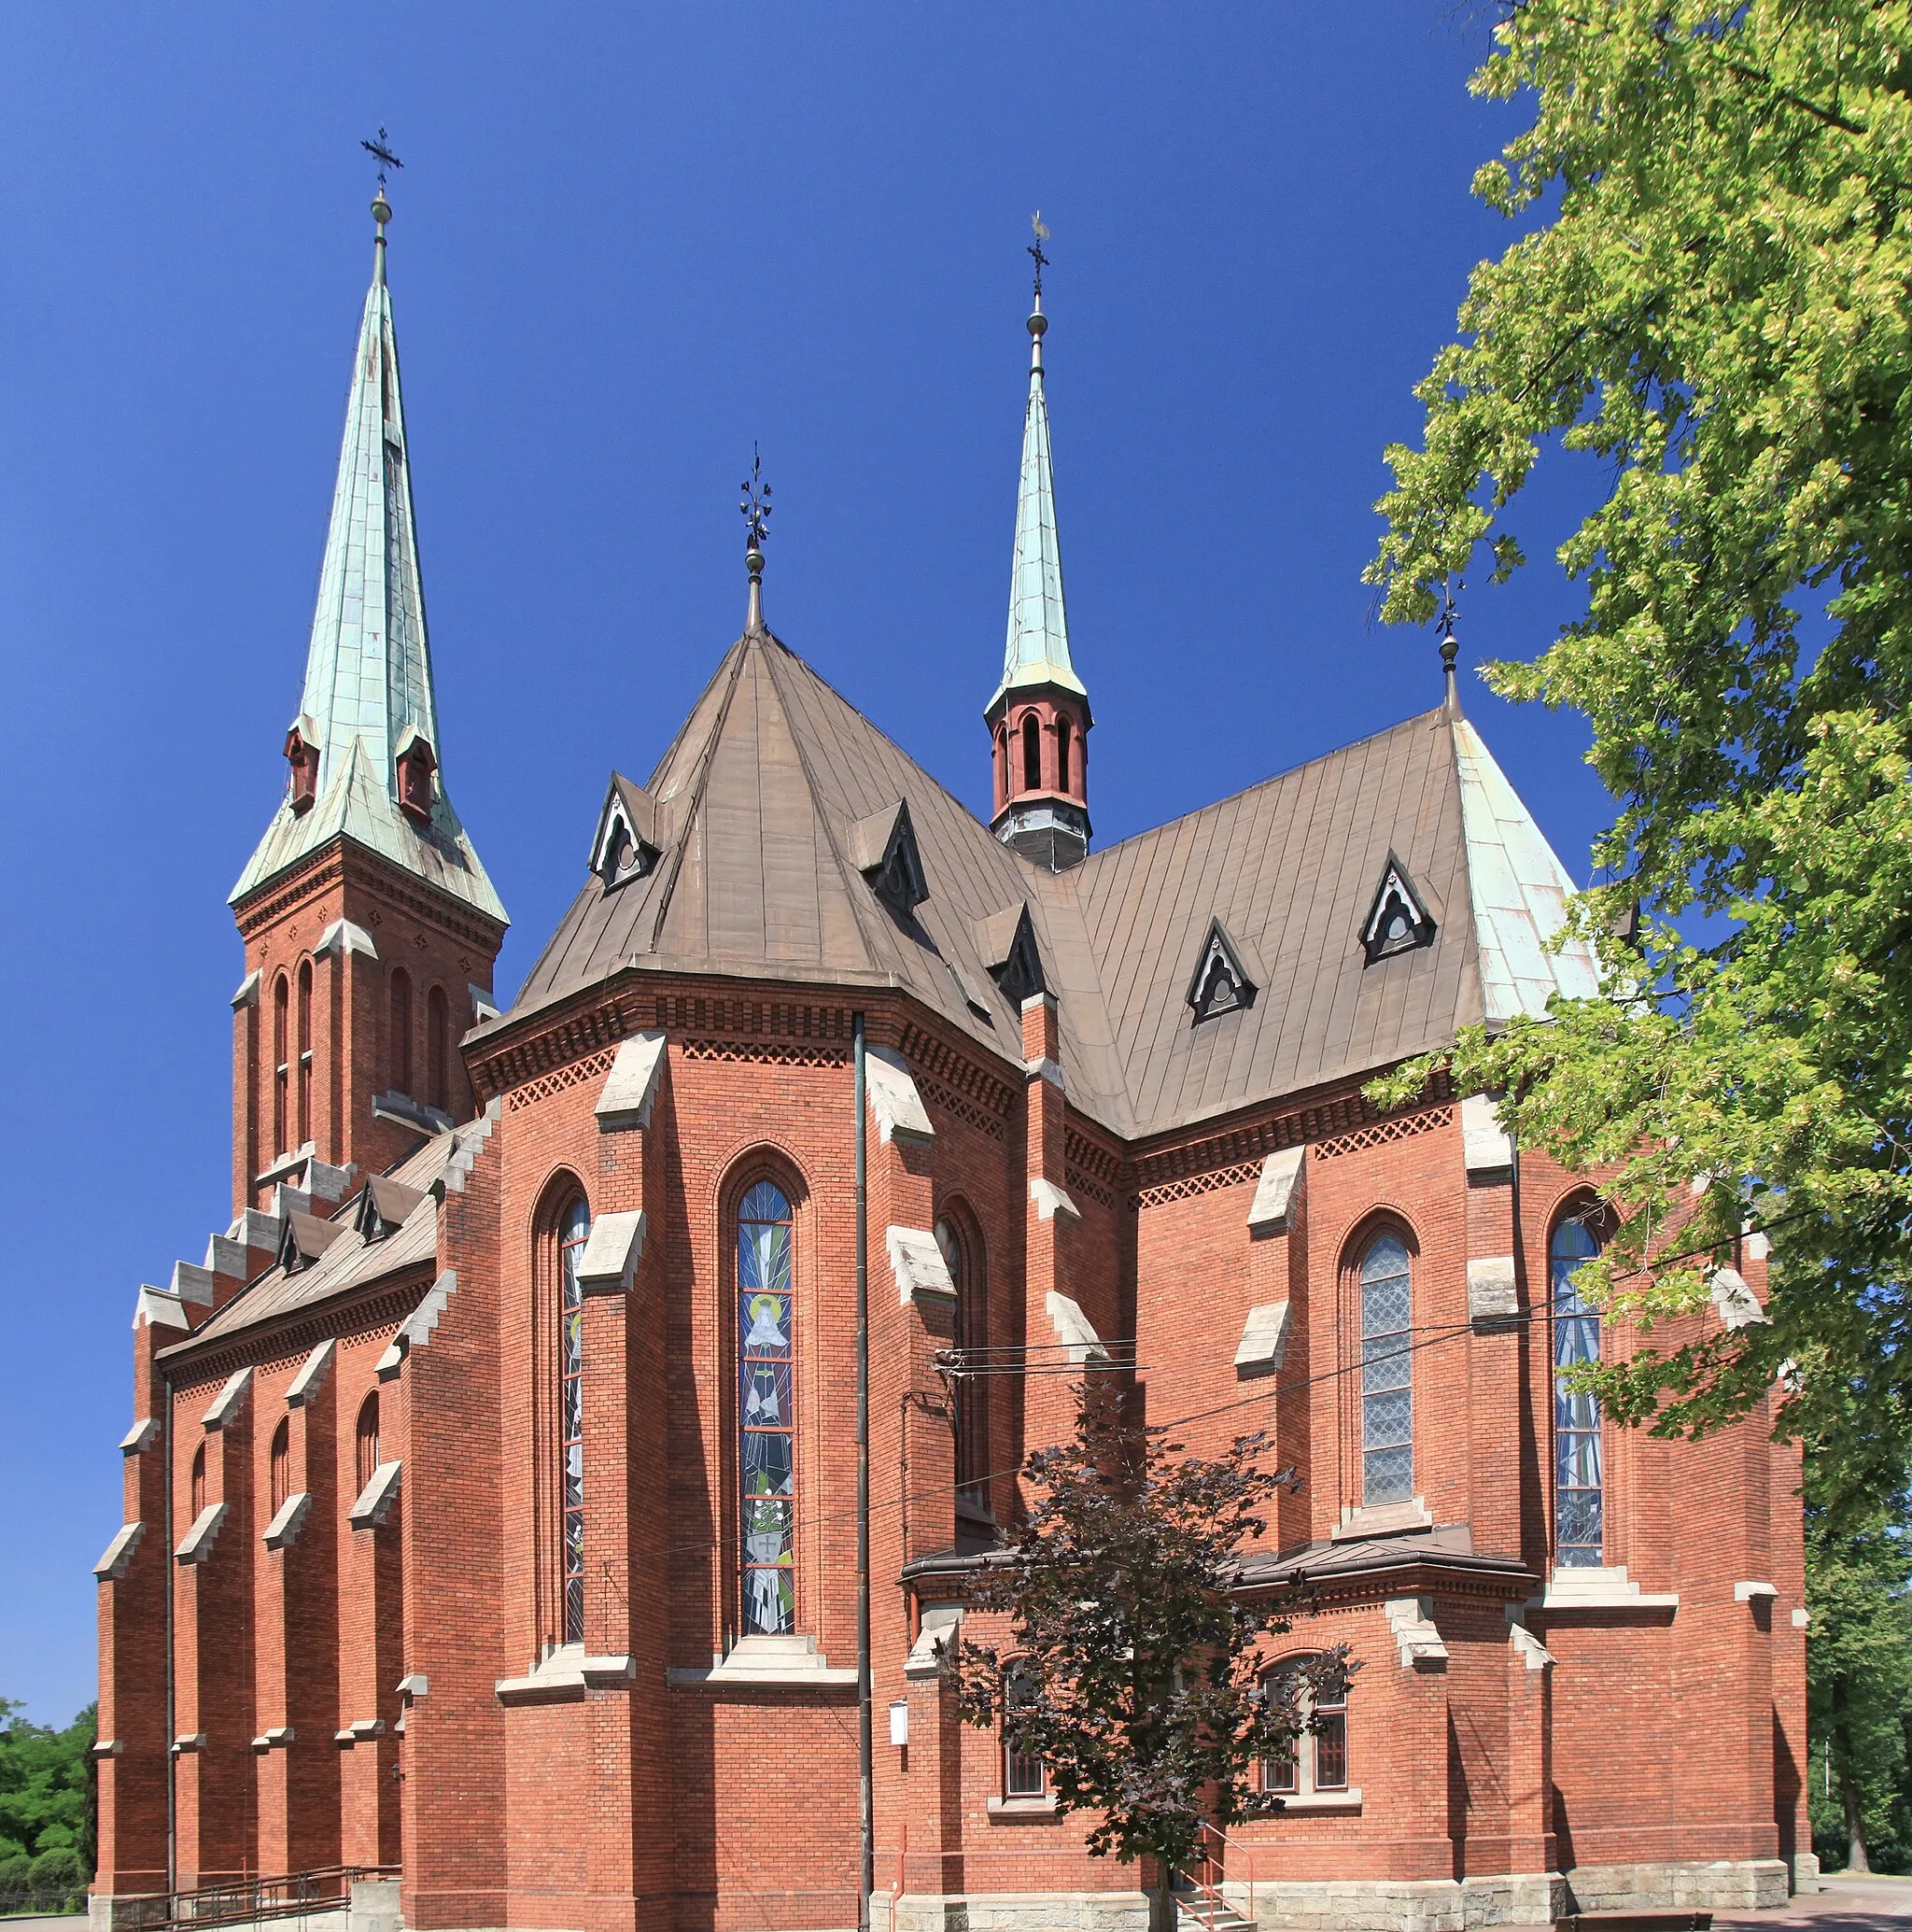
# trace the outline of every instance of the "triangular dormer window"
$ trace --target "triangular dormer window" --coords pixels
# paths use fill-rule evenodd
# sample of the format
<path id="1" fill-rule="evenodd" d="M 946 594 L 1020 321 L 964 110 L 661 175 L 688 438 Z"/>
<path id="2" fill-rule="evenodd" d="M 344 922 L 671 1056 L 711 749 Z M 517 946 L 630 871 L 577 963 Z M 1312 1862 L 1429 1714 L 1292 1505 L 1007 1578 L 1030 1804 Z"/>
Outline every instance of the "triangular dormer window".
<path id="1" fill-rule="evenodd" d="M 399 739 L 394 756 L 399 805 L 407 816 L 421 825 L 429 822 L 434 805 L 436 760 L 432 746 L 415 726 L 408 726 Z"/>
<path id="2" fill-rule="evenodd" d="M 608 890 L 650 873 L 661 855 L 661 840 L 656 830 L 657 815 L 654 804 L 643 789 L 613 772 L 594 840 L 590 867 Z"/>
<path id="3" fill-rule="evenodd" d="M 358 1231 L 368 1243 L 382 1240 L 398 1231 L 425 1197 L 422 1192 L 384 1177 L 371 1177 L 360 1194 L 355 1222 Z"/>
<path id="4" fill-rule="evenodd" d="M 853 824 L 849 832 L 850 857 L 878 897 L 901 918 L 909 916 L 915 907 L 930 896 L 907 801 L 899 801 Z"/>
<path id="5" fill-rule="evenodd" d="M 288 1275 L 300 1272 L 317 1261 L 344 1230 L 342 1224 L 327 1220 L 305 1212 L 287 1207 L 278 1252 L 279 1266 Z"/>
<path id="6" fill-rule="evenodd" d="M 1186 995 L 1196 1023 L 1251 1007 L 1259 990 L 1259 972 L 1251 969 L 1244 949 L 1233 939 L 1218 918 L 1211 923 Z"/>
<path id="7" fill-rule="evenodd" d="M 1005 997 L 1019 1009 L 1024 1001 L 1047 990 L 1042 961 L 1027 904 L 1005 910 L 979 924 L 978 938 L 983 964 Z"/>
<path id="8" fill-rule="evenodd" d="M 1435 936 L 1436 924 L 1401 861 L 1390 851 L 1384 873 L 1362 929 L 1361 938 L 1368 964 L 1428 945 Z"/>

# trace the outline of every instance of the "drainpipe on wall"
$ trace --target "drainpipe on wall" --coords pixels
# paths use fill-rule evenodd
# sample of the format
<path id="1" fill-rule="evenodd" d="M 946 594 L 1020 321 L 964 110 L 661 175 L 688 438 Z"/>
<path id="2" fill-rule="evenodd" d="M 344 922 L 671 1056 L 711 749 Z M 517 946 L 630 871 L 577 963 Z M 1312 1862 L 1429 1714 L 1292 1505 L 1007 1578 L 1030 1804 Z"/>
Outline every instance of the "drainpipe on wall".
<path id="1" fill-rule="evenodd" d="M 870 1612 L 869 1417 L 865 1019 L 862 1012 L 853 1013 L 853 1080 L 856 1119 L 854 1146 L 857 1509 L 857 1650 L 860 1791 L 860 1879 L 858 1925 L 868 1932 L 874 1875 L 873 1757 Z"/>
<path id="2" fill-rule="evenodd" d="M 163 1438 L 164 1502 L 164 1546 L 162 1554 L 165 1579 L 165 1729 L 164 1749 L 167 1772 L 167 1886 L 170 1916 L 172 1897 L 177 1893 L 176 1836 L 176 1754 L 174 1747 L 176 1732 L 175 1630 L 174 1420 L 174 1391 L 169 1376 L 162 1376 L 164 1409 Z"/>

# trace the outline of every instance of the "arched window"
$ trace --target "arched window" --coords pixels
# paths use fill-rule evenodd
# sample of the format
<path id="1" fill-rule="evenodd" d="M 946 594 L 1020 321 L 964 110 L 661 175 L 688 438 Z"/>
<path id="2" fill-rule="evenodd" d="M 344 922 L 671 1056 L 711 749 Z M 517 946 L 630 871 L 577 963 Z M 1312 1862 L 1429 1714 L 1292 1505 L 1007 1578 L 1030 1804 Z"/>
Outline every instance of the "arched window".
<path id="1" fill-rule="evenodd" d="M 1070 720 L 1065 716 L 1059 716 L 1056 726 L 1058 768 L 1057 789 L 1067 794 L 1071 788 L 1071 751 L 1072 730 Z"/>
<path id="2" fill-rule="evenodd" d="M 449 1015 L 448 1003 L 443 988 L 434 985 L 428 995 L 428 1044 L 429 1104 L 443 1111 L 450 1111 L 449 1059 Z"/>
<path id="3" fill-rule="evenodd" d="M 358 1412 L 355 1438 L 355 1474 L 358 1490 L 362 1493 L 380 1463 L 380 1423 L 378 1392 L 374 1390 L 366 1397 Z"/>
<path id="4" fill-rule="evenodd" d="M 1570 1216 L 1557 1223 L 1551 1244 L 1552 1314 L 1555 1375 L 1554 1433 L 1556 1472 L 1554 1559 L 1559 1567 L 1598 1567 L 1603 1559 L 1603 1488 L 1600 1407 L 1596 1395 L 1568 1389 L 1564 1374 L 1577 1364 L 1600 1361 L 1600 1314 L 1583 1302 L 1573 1282 L 1577 1269 L 1598 1253 L 1599 1244 L 1582 1220 Z"/>
<path id="5" fill-rule="evenodd" d="M 274 994 L 274 1151 L 275 1155 L 288 1151 L 289 1049 L 289 987 L 284 973 L 275 979 Z"/>
<path id="6" fill-rule="evenodd" d="M 1025 715 L 1021 727 L 1024 789 L 1038 790 L 1042 785 L 1040 734 L 1040 724 L 1035 714 L 1032 712 Z"/>
<path id="7" fill-rule="evenodd" d="M 290 1492 L 289 1419 L 281 1419 L 273 1436 L 270 1457 L 270 1486 L 271 1512 L 274 1516 L 287 1502 Z"/>
<path id="8" fill-rule="evenodd" d="M 1347 1681 L 1343 1674 L 1331 1689 L 1312 1697 L 1304 1694 L 1298 1702 L 1308 1726 L 1294 1741 L 1292 1755 L 1261 1760 L 1260 1785 L 1263 1792 L 1300 1797 L 1345 1791 L 1350 1784 L 1347 1736 Z M 1266 1677 L 1272 1696 L 1285 1698 L 1290 1688 L 1281 1681 L 1313 1659 L 1288 1659 Z"/>
<path id="9" fill-rule="evenodd" d="M 309 959 L 301 963 L 298 979 L 297 1026 L 297 1091 L 298 1143 L 302 1145 L 312 1138 L 313 1027 L 312 1020 L 313 968 Z"/>
<path id="10" fill-rule="evenodd" d="M 389 983 L 389 1065 L 392 1088 L 409 1096 L 412 1093 L 413 1076 L 411 981 L 404 968 L 397 967 L 391 972 Z"/>
<path id="11" fill-rule="evenodd" d="M 1409 1501 L 1413 1489 L 1411 1363 L 1412 1293 L 1410 1255 L 1401 1239 L 1390 1232 L 1375 1237 L 1365 1250 L 1359 1271 L 1361 1340 L 1362 1501 L 1367 1506 Z"/>
<path id="12" fill-rule="evenodd" d="M 998 727 L 995 738 L 995 747 L 999 797 L 1005 800 L 1012 790 L 1007 728 L 1005 725 Z"/>
<path id="13" fill-rule="evenodd" d="M 190 1469 L 190 1511 L 195 1521 L 206 1505 L 206 1457 L 205 1446 L 203 1442 L 195 1451 Z"/>
<path id="14" fill-rule="evenodd" d="M 584 1626 L 583 1392 L 583 1296 L 578 1272 L 590 1227 L 588 1206 L 579 1197 L 568 1207 L 559 1223 L 559 1303 L 558 1393 L 562 1598 L 564 1609 L 564 1643 L 582 1643 Z"/>
<path id="15" fill-rule="evenodd" d="M 782 1634 L 794 1630 L 794 1281 L 791 1206 L 780 1189 L 762 1180 L 745 1193 L 738 1215 L 738 1398 L 742 1629 L 746 1634 Z"/>
<path id="16" fill-rule="evenodd" d="M 1012 1659 L 1005 1668 L 1003 1679 L 1003 1733 L 1004 1797 L 1008 1798 L 1043 1798 L 1047 1792 L 1047 1765 L 1042 1757 L 1019 1747 L 1024 1741 L 1018 1736 L 1018 1716 L 1033 1707 L 1039 1692 L 1033 1671 L 1023 1659 Z"/>
<path id="17" fill-rule="evenodd" d="M 968 1366 L 980 1367 L 980 1352 L 987 1348 L 987 1290 L 979 1244 L 948 1217 L 936 1220 L 934 1232 L 957 1294 L 955 1345 Z M 959 1499 L 987 1508 L 989 1458 L 987 1415 L 987 1375 L 979 1373 L 956 1376 L 955 1409 L 955 1469 Z"/>

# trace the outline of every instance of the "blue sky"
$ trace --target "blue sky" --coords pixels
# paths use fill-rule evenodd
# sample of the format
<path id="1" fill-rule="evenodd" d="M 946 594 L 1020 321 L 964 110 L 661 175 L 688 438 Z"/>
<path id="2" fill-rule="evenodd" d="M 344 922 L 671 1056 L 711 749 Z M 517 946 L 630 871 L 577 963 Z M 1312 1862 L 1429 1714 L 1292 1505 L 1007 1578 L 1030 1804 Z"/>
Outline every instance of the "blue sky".
<path id="1" fill-rule="evenodd" d="M 1171 7 L 1101 0 L 1071 6 L 65 7 L 0 14 L 0 162 L 4 212 L 0 609 L 8 686 L 0 712 L 0 987 L 11 1072 L 0 1125 L 7 1347 L 0 1354 L 0 1692 L 59 1722 L 93 1694 L 93 1561 L 118 1523 L 133 1299 L 229 1214 L 230 1011 L 242 955 L 224 901 L 284 783 L 278 745 L 296 703 L 371 239 L 363 136 L 384 122 L 400 155 L 390 254 L 448 785 L 513 919 L 499 985 L 515 987 L 576 888 L 608 769 L 646 775 L 743 617 L 738 485 L 756 441 L 776 492 L 766 609 L 779 633 L 962 797 L 988 810 L 984 705 L 1000 668 L 1024 379 L 1030 210 L 1051 226 L 1047 354 L 1072 639 L 1095 707 L 1093 811 L 1099 843 L 1122 837 L 1431 705 L 1441 685 L 1433 637 L 1381 629 L 1358 573 L 1376 543 L 1385 445 L 1418 432 L 1411 388 L 1451 328 L 1469 266 L 1508 240 L 1467 184 L 1517 118 L 1466 95 L 1486 27 L 1450 0 Z M 1577 877 L 1605 809 L 1578 720 L 1503 708 L 1468 679 L 1467 706 Z M 1464 601 L 1464 665 L 1540 648 L 1579 600 L 1554 569 Z M 1533 556 L 1564 532 L 1558 487 L 1522 524 Z"/>

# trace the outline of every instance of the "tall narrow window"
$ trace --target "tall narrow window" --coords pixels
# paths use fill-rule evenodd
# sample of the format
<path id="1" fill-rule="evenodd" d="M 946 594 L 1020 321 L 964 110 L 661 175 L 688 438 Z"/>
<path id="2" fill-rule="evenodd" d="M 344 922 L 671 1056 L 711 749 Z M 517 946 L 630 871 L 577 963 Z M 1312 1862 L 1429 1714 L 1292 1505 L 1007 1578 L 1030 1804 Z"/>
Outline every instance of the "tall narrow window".
<path id="1" fill-rule="evenodd" d="M 190 1507 L 192 1517 L 196 1520 L 206 1505 L 206 1447 L 203 1442 L 196 1450 L 191 1463 L 190 1481 Z"/>
<path id="2" fill-rule="evenodd" d="M 1004 1794 L 1005 1798 L 1041 1798 L 1047 1794 L 1047 1768 L 1043 1758 L 1020 1747 L 1023 1741 L 1018 1734 L 1019 1714 L 1029 1710 L 1036 1699 L 1036 1684 L 1026 1662 L 1013 1659 L 1005 1670 L 1003 1684 L 1004 1727 Z"/>
<path id="3" fill-rule="evenodd" d="M 270 1458 L 270 1493 L 272 1513 L 274 1516 L 288 1501 L 290 1491 L 289 1419 L 280 1419 L 272 1441 Z"/>
<path id="4" fill-rule="evenodd" d="M 1005 800 L 1013 790 L 1008 746 L 1008 737 L 1006 726 L 998 727 L 995 741 L 999 792 L 999 797 Z"/>
<path id="5" fill-rule="evenodd" d="M 583 1296 L 578 1272 L 590 1226 L 587 1205 L 580 1198 L 568 1208 L 559 1226 L 559 1417 L 561 1543 L 565 1643 L 582 1643 L 584 1626 L 583 1398 Z"/>
<path id="6" fill-rule="evenodd" d="M 274 982 L 274 1155 L 288 1152 L 289 1048 L 289 986 L 283 973 Z"/>
<path id="7" fill-rule="evenodd" d="M 298 980 L 297 1015 L 297 1092 L 298 1142 L 302 1145 L 312 1138 L 313 1024 L 312 1016 L 313 988 L 313 966 L 309 959 L 301 963 Z"/>
<path id="8" fill-rule="evenodd" d="M 937 1219 L 935 1234 L 957 1293 L 955 1344 L 966 1367 L 981 1370 L 981 1352 L 987 1347 L 987 1300 L 981 1259 L 974 1240 L 963 1235 L 949 1219 Z M 986 1508 L 988 1498 L 987 1375 L 981 1372 L 957 1375 L 955 1400 L 955 1470 L 960 1500 Z"/>
<path id="9" fill-rule="evenodd" d="M 1033 712 L 1025 716 L 1021 728 L 1024 789 L 1038 790 L 1042 786 L 1040 732 L 1039 721 Z"/>
<path id="10" fill-rule="evenodd" d="M 1582 1363 L 1600 1361 L 1600 1314 L 1584 1303 L 1573 1282 L 1577 1269 L 1598 1253 L 1598 1244 L 1581 1219 L 1568 1218 L 1556 1226 L 1551 1246 L 1552 1307 L 1555 1373 L 1554 1432 L 1555 1449 L 1555 1563 L 1561 1567 L 1598 1567 L 1603 1559 L 1603 1489 L 1600 1405 L 1595 1394 L 1568 1389 L 1565 1373 Z"/>
<path id="11" fill-rule="evenodd" d="M 428 997 L 428 1058 L 429 1104 L 443 1111 L 449 1111 L 449 1013 L 446 996 L 442 987 L 433 986 Z"/>
<path id="12" fill-rule="evenodd" d="M 758 1182 L 747 1192 L 739 1210 L 738 1227 L 739 1487 L 740 1490 L 742 1629 L 746 1634 L 782 1634 L 794 1630 L 794 1284 L 791 1207 L 785 1195 L 770 1182 Z"/>
<path id="13" fill-rule="evenodd" d="M 411 980 L 404 969 L 399 966 L 391 973 L 389 984 L 389 1063 L 392 1086 L 398 1092 L 410 1096 L 413 1087 L 412 1022 Z"/>
<path id="14" fill-rule="evenodd" d="M 1071 790 L 1071 769 L 1072 727 L 1067 716 L 1060 716 L 1057 723 L 1058 789 L 1065 794 Z"/>
<path id="15" fill-rule="evenodd" d="M 1360 1268 L 1362 1384 L 1363 1504 L 1373 1505 L 1408 1501 L 1413 1491 L 1411 1347 L 1412 1304 L 1410 1258 L 1404 1244 L 1392 1234 L 1382 1234 L 1367 1248 Z"/>
<path id="16" fill-rule="evenodd" d="M 380 1463 L 380 1431 L 379 1397 L 375 1390 L 367 1396 L 359 1410 L 357 1421 L 355 1442 L 355 1474 L 358 1490 L 362 1493 Z"/>

